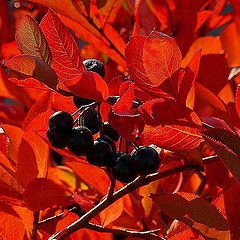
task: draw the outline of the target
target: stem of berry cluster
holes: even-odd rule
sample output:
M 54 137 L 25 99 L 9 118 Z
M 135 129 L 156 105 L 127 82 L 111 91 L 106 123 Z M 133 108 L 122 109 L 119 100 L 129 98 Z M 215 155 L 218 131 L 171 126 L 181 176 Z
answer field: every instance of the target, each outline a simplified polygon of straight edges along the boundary
M 31 235 L 31 240 L 36 240 L 37 238 L 37 232 L 39 224 L 38 225 L 39 217 L 39 211 L 36 211 L 32 214 L 34 215 L 33 226 L 32 232 Z

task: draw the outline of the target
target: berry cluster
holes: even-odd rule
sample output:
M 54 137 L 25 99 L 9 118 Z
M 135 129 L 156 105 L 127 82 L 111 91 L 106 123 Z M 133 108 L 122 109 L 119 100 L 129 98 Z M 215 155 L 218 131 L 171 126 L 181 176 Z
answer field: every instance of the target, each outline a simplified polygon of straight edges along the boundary
M 73 97 L 73 102 L 79 109 L 72 115 L 67 112 L 59 111 L 52 114 L 49 119 L 49 128 L 47 132 L 47 136 L 53 147 L 61 149 L 67 147 L 75 156 L 86 156 L 86 159 L 90 164 L 101 167 L 107 167 L 110 171 L 114 179 L 121 181 L 119 182 L 127 183 L 132 181 L 139 175 L 145 175 L 157 171 L 160 164 L 160 159 L 157 151 L 153 148 L 144 146 L 137 148 L 130 154 L 116 151 L 116 147 L 115 142 L 119 141 L 119 133 L 106 122 L 102 122 L 101 116 L 95 108 L 97 104 L 92 100 L 77 97 Z M 103 64 L 96 60 L 91 59 L 84 62 L 84 64 L 87 70 L 97 72 L 100 76 L 104 78 L 105 73 Z M 100 133 L 100 137 L 94 140 L 93 134 L 94 135 L 98 133 Z M 74 114 L 80 112 L 75 121 L 73 116 Z

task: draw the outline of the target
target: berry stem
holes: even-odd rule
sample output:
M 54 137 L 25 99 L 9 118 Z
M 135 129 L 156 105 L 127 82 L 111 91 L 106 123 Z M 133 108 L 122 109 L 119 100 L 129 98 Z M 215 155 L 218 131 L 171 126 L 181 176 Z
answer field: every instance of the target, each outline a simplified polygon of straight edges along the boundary
M 78 113 L 84 110 L 85 108 L 90 107 L 95 108 L 98 104 L 98 102 L 96 101 L 87 105 L 84 105 L 79 108 L 74 112 L 70 115 L 74 116 Z
M 146 231 L 139 232 L 130 230 L 122 229 L 114 229 L 103 227 L 99 225 L 91 224 L 93 223 L 89 223 L 85 225 L 85 228 L 99 232 L 103 232 L 116 234 L 128 236 L 140 238 L 147 239 L 152 239 L 165 240 L 165 239 L 161 237 L 154 233 L 161 231 L 162 230 L 158 229 Z

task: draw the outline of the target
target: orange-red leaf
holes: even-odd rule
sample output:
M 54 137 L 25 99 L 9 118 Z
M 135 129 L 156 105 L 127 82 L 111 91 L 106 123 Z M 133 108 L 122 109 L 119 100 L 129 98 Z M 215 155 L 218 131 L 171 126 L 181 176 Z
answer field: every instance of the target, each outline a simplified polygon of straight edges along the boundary
M 122 215 L 123 211 L 123 199 L 120 199 L 105 209 L 99 214 L 101 221 L 101 225 L 105 227 L 117 219 Z
M 189 193 L 176 193 L 178 194 L 166 195 L 152 194 L 151 197 L 153 200 L 159 207 L 163 212 L 172 218 L 179 220 L 195 230 L 206 239 L 226 240 L 230 240 L 230 233 L 229 228 L 225 219 L 220 213 L 216 207 L 204 199 L 200 198 L 193 194 Z
M 56 89 L 57 83 L 58 81 L 57 76 L 50 66 L 42 60 L 34 56 L 26 55 L 18 55 L 4 63 L 5 66 L 15 71 L 34 78 L 45 84 L 49 87 L 53 89 Z
M 15 34 L 17 45 L 18 43 L 18 48 L 20 49 L 21 53 L 30 55 L 35 56 L 41 59 L 45 62 L 49 64 L 50 64 L 51 60 L 51 53 L 45 38 L 40 28 L 36 22 L 31 16 L 27 15 L 24 15 L 18 23 L 16 29 L 16 36 Z

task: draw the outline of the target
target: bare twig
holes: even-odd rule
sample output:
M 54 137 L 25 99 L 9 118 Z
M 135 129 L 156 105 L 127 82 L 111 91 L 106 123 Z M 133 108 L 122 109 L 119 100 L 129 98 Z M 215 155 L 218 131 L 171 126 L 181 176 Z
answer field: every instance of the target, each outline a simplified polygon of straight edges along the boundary
M 161 229 L 157 229 L 153 230 L 139 232 L 130 230 L 122 229 L 115 229 L 107 228 L 102 226 L 89 223 L 85 225 L 84 228 L 90 229 L 99 232 L 103 232 L 116 234 L 123 235 L 140 238 L 147 239 L 163 240 L 165 239 L 161 237 L 154 233 L 161 231 Z

